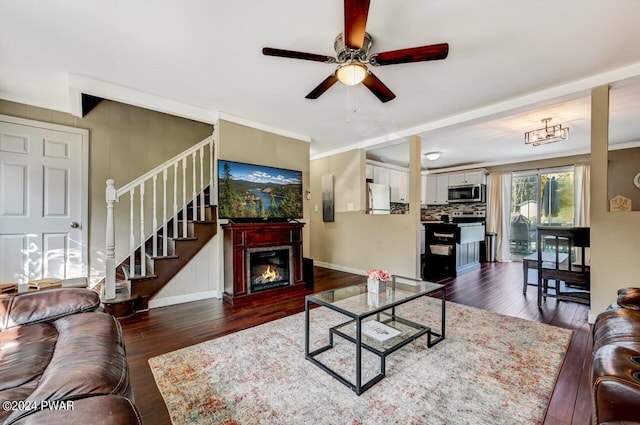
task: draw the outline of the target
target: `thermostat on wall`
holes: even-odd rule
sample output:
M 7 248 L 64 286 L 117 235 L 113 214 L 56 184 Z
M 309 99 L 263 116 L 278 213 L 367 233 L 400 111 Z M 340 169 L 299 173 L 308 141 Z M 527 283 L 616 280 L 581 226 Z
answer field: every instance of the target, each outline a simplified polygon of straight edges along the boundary
M 640 172 L 636 174 L 633 179 L 633 182 L 636 187 L 640 189 Z

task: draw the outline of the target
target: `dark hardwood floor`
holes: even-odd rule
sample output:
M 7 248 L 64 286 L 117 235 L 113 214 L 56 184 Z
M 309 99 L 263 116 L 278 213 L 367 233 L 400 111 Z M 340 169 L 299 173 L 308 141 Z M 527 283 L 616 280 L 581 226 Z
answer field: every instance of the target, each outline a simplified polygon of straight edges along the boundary
M 522 294 L 522 263 L 487 263 L 479 270 L 445 281 L 449 301 L 573 330 L 572 341 L 554 391 L 544 424 L 549 425 L 586 425 L 590 423 L 591 412 L 590 391 L 590 376 L 592 343 L 590 327 L 587 322 L 588 306 L 549 299 L 541 310 L 537 308 L 536 288 L 529 285 L 526 297 Z M 151 357 L 211 339 L 303 311 L 304 307 L 304 294 L 312 292 L 307 290 L 241 306 L 231 306 L 219 300 L 206 300 L 155 309 L 121 321 L 124 332 L 131 374 L 131 381 L 136 405 L 140 411 L 144 423 L 157 425 L 171 424 L 164 402 L 156 386 L 147 361 Z M 362 282 L 364 277 L 351 274 L 315 267 L 315 292 Z

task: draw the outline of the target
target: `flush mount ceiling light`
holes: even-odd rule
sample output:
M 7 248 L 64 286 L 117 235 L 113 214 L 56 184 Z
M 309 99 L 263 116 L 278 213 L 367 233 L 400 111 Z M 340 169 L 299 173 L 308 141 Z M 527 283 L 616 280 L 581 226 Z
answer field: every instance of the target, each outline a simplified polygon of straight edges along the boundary
M 346 64 L 339 67 L 336 72 L 336 75 L 339 81 L 348 86 L 353 86 L 358 84 L 362 82 L 366 76 L 367 72 L 366 68 L 363 64 L 357 61 L 353 60 Z
M 531 131 L 525 133 L 525 144 L 531 144 L 535 146 L 567 140 L 569 137 L 569 128 L 567 127 L 563 128 L 561 124 L 549 126 L 548 122 L 552 120 L 552 118 L 547 118 L 540 120 L 545 124 L 544 128 Z
M 428 152 L 423 155 L 429 160 L 433 161 L 438 159 L 442 154 L 442 152 L 438 151 L 434 151 L 432 152 Z

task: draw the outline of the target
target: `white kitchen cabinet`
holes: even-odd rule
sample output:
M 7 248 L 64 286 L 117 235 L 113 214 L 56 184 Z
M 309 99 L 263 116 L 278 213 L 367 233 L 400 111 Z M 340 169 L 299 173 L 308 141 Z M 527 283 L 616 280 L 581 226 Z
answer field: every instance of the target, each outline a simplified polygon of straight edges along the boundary
M 373 166 L 373 177 L 374 183 L 379 184 L 390 185 L 390 171 L 392 170 L 383 167 L 377 166 Z
M 397 170 L 389 170 L 389 182 L 391 190 L 391 202 L 405 203 L 409 203 L 409 173 Z
M 402 172 L 402 177 L 400 181 L 400 189 L 399 191 L 401 202 L 405 203 L 409 203 L 409 173 L 407 172 Z
M 366 174 L 365 178 L 373 180 L 374 178 L 374 166 L 371 164 L 366 164 L 365 169 Z
M 444 175 L 438 175 L 437 178 L 437 185 L 436 204 L 448 204 L 448 188 L 449 184 L 448 177 L 450 176 Z
M 372 178 L 368 176 L 372 174 L 373 182 L 377 184 L 381 184 L 390 186 L 390 198 L 391 202 L 404 203 L 409 203 L 409 173 L 404 171 L 371 164 L 366 164 L 366 170 L 367 178 Z M 369 171 L 369 166 L 372 169 Z
M 450 174 L 449 177 L 448 184 L 452 186 L 463 185 L 465 181 L 465 178 L 464 173 L 456 173 L 454 174 Z
M 449 174 L 449 178 L 448 183 L 449 186 L 455 186 L 469 184 L 486 184 L 486 179 L 484 171 L 480 170 L 472 171 L 460 173 Z
M 427 175 L 421 175 L 421 192 L 420 190 L 421 196 L 421 204 L 424 205 L 428 204 L 427 199 Z
M 431 205 L 440 205 L 447 204 L 448 197 L 449 177 L 448 175 L 428 175 L 426 178 L 426 204 Z

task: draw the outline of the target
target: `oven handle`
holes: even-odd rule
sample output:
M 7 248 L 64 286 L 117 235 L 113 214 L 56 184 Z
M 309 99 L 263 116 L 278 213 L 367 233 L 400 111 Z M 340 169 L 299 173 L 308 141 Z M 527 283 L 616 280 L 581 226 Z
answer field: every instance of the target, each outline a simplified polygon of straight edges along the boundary
M 453 238 L 455 236 L 452 232 L 451 234 L 441 233 L 434 232 L 433 235 L 435 237 L 449 238 Z

